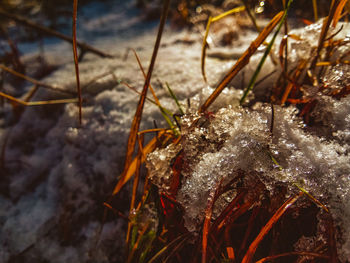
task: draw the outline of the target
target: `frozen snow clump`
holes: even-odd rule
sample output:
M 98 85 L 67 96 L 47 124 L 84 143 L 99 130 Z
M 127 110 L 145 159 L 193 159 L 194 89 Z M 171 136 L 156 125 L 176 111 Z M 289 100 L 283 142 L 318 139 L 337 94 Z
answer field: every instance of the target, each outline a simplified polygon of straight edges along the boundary
M 344 231 L 344 237 L 347 243 L 343 245 L 343 252 L 350 256 L 350 251 L 345 249 L 349 246 L 350 230 L 350 193 L 349 184 L 350 168 L 349 147 L 340 143 L 336 140 L 328 140 L 306 132 L 301 121 L 296 115 L 298 111 L 293 107 L 284 108 L 275 106 L 274 129 L 270 134 L 271 118 L 271 105 L 257 104 L 251 109 L 246 109 L 239 106 L 230 105 L 215 112 L 201 115 L 194 113 L 182 117 L 181 139 L 178 145 L 170 145 L 166 148 L 157 150 L 148 156 L 147 165 L 152 179 L 162 192 L 175 196 L 177 201 L 183 206 L 185 225 L 189 231 L 197 231 L 204 218 L 204 211 L 211 195 L 219 184 L 224 185 L 242 174 L 246 176 L 245 185 L 252 188 L 258 178 L 272 194 L 278 182 L 288 185 L 290 194 L 297 189 L 292 183 L 297 183 L 330 207 L 335 219 Z M 171 189 L 172 169 L 175 159 L 181 156 L 183 164 L 180 168 L 182 179 L 179 189 Z M 215 208 L 218 214 L 233 199 L 228 197 L 226 203 L 221 199 L 222 207 Z M 272 157 L 277 161 L 279 165 L 274 162 Z

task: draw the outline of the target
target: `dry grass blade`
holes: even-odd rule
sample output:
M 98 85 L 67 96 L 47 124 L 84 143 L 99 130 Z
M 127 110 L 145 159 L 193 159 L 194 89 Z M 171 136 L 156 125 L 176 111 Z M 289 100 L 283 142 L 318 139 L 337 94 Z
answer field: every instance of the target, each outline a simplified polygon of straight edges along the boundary
M 334 15 L 332 26 L 335 27 L 336 27 L 336 26 L 338 22 L 341 17 L 342 12 L 345 6 L 348 1 L 349 0 L 340 0 L 340 2 L 337 7 Z
M 312 0 L 313 9 L 314 17 L 314 18 L 315 23 L 318 19 L 318 11 L 317 4 L 317 0 Z
M 202 243 L 202 258 L 201 262 L 204 263 L 206 262 L 207 252 L 208 236 L 210 228 L 210 223 L 213 211 L 213 207 L 217 196 L 218 196 L 219 191 L 222 180 L 220 180 L 217 184 L 213 191 L 211 191 L 205 212 L 205 217 L 203 226 Z
M 157 37 L 152 56 L 150 64 L 143 89 L 140 98 L 132 123 L 128 139 L 126 155 L 123 173 L 122 173 L 118 182 L 113 192 L 113 196 L 114 195 L 119 192 L 119 191 L 126 181 L 126 177 L 128 173 L 129 167 L 132 161 L 132 157 L 133 155 L 136 142 L 137 134 L 139 130 L 142 114 L 143 109 L 147 93 L 155 62 L 160 44 L 161 38 L 165 23 L 168 11 L 170 0 L 165 0 L 164 2 L 162 14 L 158 31 Z
M 26 80 L 34 84 L 34 85 L 49 89 L 60 92 L 74 95 L 77 93 L 73 92 L 66 90 L 61 87 L 59 87 L 47 84 L 39 81 L 30 77 L 24 75 L 16 71 L 1 64 L 0 65 L 0 69 L 1 69 L 11 74 Z
M 166 114 L 170 113 L 161 105 L 159 100 L 155 93 L 154 89 L 153 89 L 151 84 L 149 84 L 149 88 L 152 94 L 154 99 L 154 103 L 158 106 L 161 113 L 164 118 L 168 124 L 175 134 L 178 134 L 172 122 L 171 121 L 169 116 Z M 143 67 L 139 58 L 135 50 L 134 49 L 130 49 L 133 51 L 137 61 L 140 69 L 142 72 L 145 79 L 145 81 L 147 77 L 144 71 Z M 148 99 L 147 97 L 146 95 L 146 99 Z M 171 113 L 170 116 L 172 115 Z
M 283 94 L 281 101 L 281 105 L 284 105 L 287 100 L 290 93 L 292 89 L 295 85 L 299 79 L 300 76 L 308 61 L 304 60 L 301 60 L 299 63 L 292 79 L 292 82 L 289 82 Z
M 280 21 L 282 19 L 284 12 L 282 11 L 276 15 L 262 31 L 256 39 L 252 42 L 248 48 L 241 57 L 226 75 L 214 91 L 200 108 L 198 112 L 204 112 L 215 100 L 220 94 L 226 86 L 238 73 L 243 67 L 249 63 L 250 58 L 255 52 L 259 46 L 263 43 L 266 38 Z
M 42 25 L 20 16 L 10 13 L 9 13 L 4 10 L 0 8 L 0 15 L 8 19 L 10 19 L 16 22 L 28 27 L 36 30 L 45 34 L 46 35 L 53 36 L 61 39 L 67 42 L 72 43 L 72 38 L 68 36 L 56 31 Z M 101 57 L 108 58 L 112 58 L 113 56 L 95 48 L 83 42 L 77 41 L 78 46 L 82 52 L 81 53 L 80 59 L 82 58 L 82 54 L 87 53 L 85 52 L 90 52 Z
M 73 5 L 73 10 L 72 29 L 72 38 L 73 42 L 72 43 L 74 59 L 75 66 L 75 70 L 77 87 L 78 98 L 79 116 L 79 123 L 81 126 L 82 122 L 82 100 L 80 83 L 79 72 L 78 56 L 77 49 L 76 29 L 77 13 L 78 4 L 78 0 L 74 0 Z
M 270 230 L 272 227 L 279 219 L 291 205 L 297 201 L 299 197 L 304 193 L 300 192 L 299 194 L 289 198 L 275 213 L 268 222 L 262 229 L 259 234 L 256 238 L 251 244 L 242 261 L 242 263 L 250 263 L 252 260 L 256 250 L 258 246 L 262 240 Z
M 143 148 L 144 134 L 140 134 L 138 137 L 139 144 L 138 153 L 136 160 L 136 169 L 135 174 L 133 187 L 132 192 L 132 196 L 130 206 L 129 214 L 131 215 L 134 209 L 135 205 L 137 190 L 139 184 L 140 174 L 141 161 L 143 156 L 145 156 L 143 153 Z M 129 222 L 128 225 L 127 235 L 126 242 L 128 244 L 130 237 L 131 230 L 132 226 L 132 222 Z
M 184 234 L 179 236 L 173 240 L 168 244 L 165 246 L 152 257 L 148 262 L 149 263 L 151 263 L 158 262 L 156 261 L 161 258 L 166 251 L 175 245 L 176 243 L 181 242 L 188 239 L 191 235 L 191 233 L 186 233 Z M 182 238 L 182 241 L 181 240 Z M 180 239 L 180 242 L 179 241 Z
M 205 60 L 206 56 L 207 40 L 211 23 L 219 20 L 231 14 L 237 13 L 242 11 L 246 9 L 245 8 L 244 6 L 240 6 L 240 7 L 235 8 L 228 11 L 215 17 L 214 18 L 210 16 L 207 23 L 206 30 L 203 40 L 202 46 L 201 59 L 201 69 L 203 78 L 206 83 L 207 81 L 207 79 L 205 71 Z
M 324 255 L 316 253 L 308 252 L 287 252 L 289 253 L 284 253 L 276 255 L 263 258 L 256 262 L 256 263 L 260 263 L 269 262 L 269 261 L 283 257 L 294 256 L 304 256 L 318 258 L 329 259 L 329 256 Z
M 204 81 L 207 82 L 207 80 L 205 70 L 205 61 L 206 55 L 207 39 L 211 22 L 212 21 L 212 17 L 210 16 L 207 23 L 206 30 L 203 40 L 202 46 L 201 57 L 201 70 Z
M 46 101 L 33 101 L 33 102 L 21 100 L 9 95 L 2 92 L 0 92 L 0 96 L 9 100 L 12 102 L 17 103 L 21 105 L 28 106 L 36 106 L 43 105 L 56 104 L 75 103 L 78 101 L 76 98 L 70 99 L 50 100 Z
M 162 138 L 164 143 L 168 141 L 172 136 L 172 134 L 171 133 L 167 133 L 165 129 L 160 129 L 156 131 L 160 131 L 157 135 L 157 136 L 152 139 L 143 149 L 143 153 L 146 154 L 151 152 L 156 148 L 158 141 Z M 135 158 L 130 164 L 124 175 L 123 180 L 121 178 L 118 182 L 113 191 L 113 195 L 116 195 L 121 189 L 128 180 L 132 177 L 135 172 L 137 168 L 137 158 Z M 143 163 L 145 160 L 145 156 L 143 156 L 141 162 Z M 162 137 L 165 136 L 165 138 Z
M 142 72 L 145 79 L 147 78 L 147 76 L 144 70 L 140 59 L 138 55 L 137 56 L 137 52 L 133 49 L 131 49 L 133 52 L 135 56 L 138 63 L 139 67 Z M 150 83 L 149 88 L 153 96 L 155 102 L 157 106 L 161 106 L 161 105 L 158 98 L 155 93 L 153 87 L 152 89 L 152 85 Z
M 334 2 L 338 2 L 338 0 L 332 0 L 331 6 L 330 8 L 329 15 L 324 19 L 322 28 L 318 43 L 317 52 L 316 50 L 316 55 L 313 60 L 311 64 L 310 68 L 312 71 L 315 67 L 319 57 L 322 49 L 323 49 L 323 44 L 325 40 L 326 39 L 330 24 L 333 19 L 334 15 L 338 5 Z
M 229 262 L 234 262 L 235 258 L 235 256 L 234 249 L 231 247 L 226 247 L 226 251 L 228 256 L 228 259 L 231 261 Z

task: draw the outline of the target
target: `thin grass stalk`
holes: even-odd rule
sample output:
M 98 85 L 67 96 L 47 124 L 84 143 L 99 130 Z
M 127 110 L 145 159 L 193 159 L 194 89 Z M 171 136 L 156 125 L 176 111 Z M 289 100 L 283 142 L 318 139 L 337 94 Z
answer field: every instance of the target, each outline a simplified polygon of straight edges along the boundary
M 165 252 L 175 245 L 175 244 L 179 242 L 179 241 L 182 242 L 182 240 L 180 239 L 187 240 L 191 235 L 191 233 L 187 233 L 182 235 L 181 235 L 176 238 L 170 242 L 170 243 L 166 245 L 151 258 L 148 262 L 148 263 L 152 263 L 156 262 L 163 256 Z
M 262 240 L 267 234 L 273 226 L 280 218 L 290 206 L 294 204 L 303 193 L 303 192 L 298 193 L 300 194 L 291 197 L 278 209 L 268 222 L 262 229 L 254 241 L 252 242 L 241 263 L 250 263 L 252 260 L 258 246 Z
M 301 191 L 313 202 L 318 206 L 322 208 L 325 212 L 329 213 L 329 211 L 327 207 L 319 201 L 306 190 L 299 185 L 300 184 L 294 183 L 295 186 Z
M 316 258 L 329 259 L 329 256 L 324 255 L 316 253 L 310 252 L 305 252 L 302 251 L 298 252 L 289 252 L 276 255 L 266 257 L 256 262 L 256 263 L 260 263 L 269 262 L 276 259 L 283 257 L 296 256 L 300 256 L 311 257 Z
M 26 106 L 36 106 L 43 105 L 56 104 L 75 103 L 77 102 L 77 98 L 69 99 L 52 100 L 42 101 L 34 101 L 30 102 L 21 100 L 14 97 L 5 93 L 1 92 L 0 91 L 0 96 L 18 104 Z
M 73 42 L 72 42 L 75 67 L 77 91 L 78 95 L 79 118 L 79 123 L 81 126 L 82 122 L 82 94 L 80 85 L 79 70 L 78 57 L 77 48 L 76 27 L 77 20 L 77 16 L 78 0 L 74 0 L 73 5 L 73 13 L 72 34 L 72 38 Z
M 349 0 L 340 0 L 340 1 L 336 9 L 333 20 L 332 26 L 335 27 L 336 27 L 337 24 L 341 17 L 342 12 L 345 6 L 348 1 Z
M 156 233 L 153 231 L 148 231 L 150 232 L 146 235 L 149 237 L 149 240 L 146 240 L 147 242 L 144 249 L 143 250 L 139 258 L 139 263 L 143 263 L 145 260 L 148 254 L 152 247 L 153 241 L 154 241 L 156 237 Z
M 207 39 L 209 32 L 210 27 L 212 19 L 211 15 L 208 20 L 206 28 L 205 35 L 203 39 L 201 55 L 201 70 L 204 81 L 207 83 L 207 79 L 205 71 L 205 63 L 206 53 Z
M 204 81 L 207 83 L 207 79 L 205 71 L 205 61 L 206 57 L 207 41 L 208 36 L 211 23 L 215 22 L 229 15 L 240 12 L 246 9 L 246 7 L 244 6 L 239 6 L 241 7 L 234 8 L 215 17 L 209 16 L 204 37 L 203 40 L 201 54 L 201 70 Z
M 214 91 L 200 108 L 199 113 L 204 112 L 216 99 L 227 85 L 240 71 L 243 67 L 249 63 L 250 57 L 254 54 L 257 49 L 264 41 L 269 34 L 275 27 L 280 21 L 283 16 L 284 12 L 282 11 L 277 14 L 262 31 L 256 39 L 252 42 L 248 48 L 227 74 L 225 76 Z
M 288 37 L 286 39 L 286 41 L 284 51 L 284 72 L 288 72 Z M 288 36 L 288 23 L 287 19 L 285 19 L 284 24 L 284 36 Z M 286 0 L 284 0 L 283 3 L 284 10 L 286 7 Z M 282 86 L 286 86 L 288 80 L 284 79 L 284 85 Z
M 253 227 L 255 223 L 254 221 L 259 213 L 260 207 L 254 207 L 251 215 L 250 216 L 248 223 L 247 230 L 246 228 L 245 234 L 241 243 L 240 248 L 238 254 L 238 255 L 242 255 L 243 251 L 246 247 L 247 242 L 250 235 L 252 231 Z
M 124 184 L 129 167 L 132 161 L 132 157 L 133 155 L 136 142 L 137 133 L 138 133 L 142 116 L 143 109 L 149 85 L 158 51 L 165 23 L 169 7 L 170 0 L 165 0 L 163 5 L 163 9 L 157 36 L 150 64 L 144 85 L 138 104 L 132 123 L 129 134 L 129 139 L 128 137 L 126 156 L 124 165 L 124 169 L 114 190 L 113 194 L 115 195 L 121 188 Z
M 175 127 L 171 121 L 170 119 L 172 115 L 171 112 L 169 116 L 168 117 L 169 111 L 164 108 L 160 103 L 160 102 L 153 89 L 151 84 L 150 83 L 149 88 L 154 98 L 154 101 L 156 105 L 157 105 L 163 117 L 166 121 L 171 129 L 172 129 L 175 135 L 178 135 L 178 133 Z M 141 62 L 135 50 L 134 49 L 130 49 L 133 51 L 138 63 L 139 67 L 141 70 L 145 79 L 147 77 L 145 73 Z M 147 97 L 146 98 L 147 100 Z
M 125 86 L 130 89 L 136 93 L 140 95 L 143 93 L 141 92 L 139 92 L 136 88 L 131 86 L 127 83 L 123 81 L 119 83 Z M 148 97 L 146 97 L 146 100 L 153 104 L 154 104 L 154 105 L 159 107 L 159 106 L 156 101 L 153 100 Z M 168 116 L 173 114 L 169 111 L 171 110 L 165 109 L 167 108 L 162 107 L 162 109 Z
M 134 179 L 133 187 L 132 192 L 132 196 L 130 206 L 129 215 L 130 215 L 134 212 L 136 198 L 138 186 L 139 184 L 140 174 L 141 162 L 143 154 L 143 148 L 144 134 L 139 134 L 138 137 L 139 145 L 137 158 L 136 165 L 136 169 Z M 132 226 L 132 222 L 129 222 L 128 224 L 128 228 L 126 238 L 126 244 L 129 244 L 130 234 Z
M 244 4 L 245 8 L 246 11 L 253 24 L 254 28 L 255 26 L 256 31 L 260 33 L 261 31 L 260 27 L 257 24 L 256 19 L 251 12 L 248 5 L 246 0 L 242 0 L 240 1 Z
M 127 263 L 129 263 L 133 262 L 133 259 L 136 252 L 143 237 L 144 237 L 145 233 L 147 230 L 149 226 L 149 223 L 145 224 L 138 236 L 136 241 L 132 248 L 131 252 L 128 257 Z
M 317 22 L 318 18 L 318 11 L 317 0 L 312 0 L 313 9 L 314 17 L 314 22 Z
M 253 75 L 248 85 L 248 87 L 245 91 L 240 101 L 241 106 L 244 102 L 249 93 L 253 88 L 257 78 L 260 72 L 265 61 L 271 50 L 277 36 L 287 16 L 287 14 L 293 0 L 289 0 L 282 17 L 276 30 L 263 55 L 258 65 L 256 70 Z
M 34 96 L 37 91 L 38 91 L 39 87 L 38 85 L 34 85 L 34 86 L 30 88 L 30 90 L 26 93 L 24 97 L 24 101 L 28 101 L 27 102 Z
M 298 65 L 296 70 L 295 71 L 294 76 L 291 83 L 290 81 L 285 89 L 285 90 L 281 99 L 281 105 L 284 105 L 287 100 L 290 93 L 292 89 L 295 85 L 299 79 L 303 70 L 305 67 L 308 61 L 306 60 L 301 60 Z
M 163 262 L 164 263 L 168 262 L 173 256 L 174 254 L 175 253 L 184 245 L 188 238 L 185 238 L 179 242 L 180 243 L 176 245 L 165 259 Z
M 250 201 L 248 201 L 244 203 L 238 209 L 234 211 L 230 211 L 226 216 L 222 222 L 217 226 L 217 231 L 220 231 L 226 226 L 233 223 L 234 221 L 245 213 L 252 207 L 254 203 Z
M 234 208 L 237 206 L 238 202 L 240 202 L 246 195 L 247 194 L 246 191 L 242 191 L 229 203 L 221 213 L 218 218 L 214 221 L 212 228 L 215 229 L 215 228 L 219 229 L 219 226 L 223 224 L 226 220 L 225 219 L 229 217 L 227 216 L 233 213 L 231 212 L 235 212 Z
M 21 78 L 30 82 L 35 85 L 45 88 L 50 89 L 57 92 L 60 92 L 68 94 L 74 95 L 77 93 L 66 90 L 61 87 L 53 86 L 39 81 L 28 76 L 22 74 L 16 71 L 1 64 L 0 65 L 0 69 L 9 73 L 13 75 Z
M 183 111 L 181 106 L 175 94 L 172 90 L 167 82 L 166 83 L 165 82 L 167 89 L 171 96 L 174 100 L 177 105 L 180 112 L 180 114 L 184 115 L 184 111 Z
M 217 184 L 215 188 L 211 192 L 209 195 L 209 198 L 205 212 L 205 217 L 203 226 L 202 237 L 202 257 L 201 261 L 202 263 L 206 263 L 207 255 L 207 251 L 208 237 L 210 229 L 210 223 L 213 211 L 213 207 L 217 196 L 218 196 L 219 191 L 222 180 L 220 180 Z
M 71 44 L 73 43 L 72 37 L 63 34 L 42 25 L 20 16 L 12 14 L 7 12 L 1 8 L 0 9 L 0 16 L 10 19 L 16 22 L 17 23 L 38 31 L 44 33 L 44 35 L 55 36 L 53 37 L 59 38 Z M 109 54 L 103 52 L 83 42 L 77 41 L 77 45 L 80 49 L 82 51 L 81 54 L 85 54 L 86 52 L 90 52 L 101 57 L 108 58 L 113 58 L 113 56 Z M 80 56 L 81 60 L 82 56 Z
M 144 148 L 143 152 L 146 156 L 146 154 L 152 152 L 156 147 L 160 138 L 162 138 L 162 142 L 166 143 L 167 142 L 173 137 L 172 133 L 169 133 L 169 131 L 165 129 L 161 130 L 163 131 L 158 132 L 158 133 Z M 119 192 L 126 182 L 128 182 L 130 179 L 134 174 L 137 168 L 137 160 L 136 158 L 131 161 L 131 163 L 128 168 L 125 172 L 122 183 L 118 182 L 113 191 L 112 195 L 116 195 Z M 145 156 L 143 156 L 141 162 L 143 163 L 145 160 Z
M 327 214 L 329 224 L 328 225 L 328 242 L 330 259 L 329 262 L 332 263 L 338 263 L 338 257 L 337 246 L 336 242 L 334 225 L 332 216 L 331 214 Z
M 316 55 L 313 60 L 310 67 L 311 70 L 315 70 L 314 69 L 319 58 L 321 52 L 323 48 L 323 44 L 327 36 L 331 22 L 333 19 L 335 12 L 337 8 L 337 3 L 340 1 L 336 0 L 332 0 L 329 13 L 327 17 L 325 18 L 324 19 L 322 29 L 320 35 L 316 52 Z

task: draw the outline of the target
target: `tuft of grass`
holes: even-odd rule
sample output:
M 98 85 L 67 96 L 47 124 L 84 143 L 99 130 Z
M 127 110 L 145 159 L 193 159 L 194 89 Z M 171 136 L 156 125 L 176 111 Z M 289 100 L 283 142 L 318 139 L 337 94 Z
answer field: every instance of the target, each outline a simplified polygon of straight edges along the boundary
M 241 69 L 249 63 L 250 58 L 255 52 L 259 46 L 263 43 L 266 38 L 272 31 L 282 18 L 285 12 L 279 12 L 269 23 L 261 32 L 256 39 L 252 42 L 248 48 L 241 57 L 234 65 L 219 84 L 214 91 L 204 103 L 200 108 L 199 111 L 201 113 L 208 109 L 208 108 L 215 100 L 220 94 L 231 80 L 236 76 Z
M 142 115 L 143 108 L 151 78 L 160 43 L 165 23 L 169 7 L 170 0 L 165 0 L 164 2 L 162 14 L 159 27 L 156 41 L 150 64 L 142 92 L 132 123 L 129 135 L 125 160 L 124 169 L 113 192 L 113 196 L 118 192 L 125 183 L 129 168 L 132 162 L 132 158 L 136 142 L 137 133 L 138 133 Z
M 303 192 L 298 193 L 300 194 L 291 197 L 279 208 L 267 223 L 262 229 L 259 234 L 249 247 L 249 248 L 242 261 L 242 263 L 249 263 L 251 262 L 259 244 L 260 244 L 262 240 L 267 234 L 271 229 L 273 226 L 286 211 L 290 206 L 294 204 L 303 193 Z
M 136 216 L 142 216 L 142 209 L 151 203 L 157 209 L 158 229 L 153 229 L 148 225 L 141 226 L 136 222 L 130 219 L 127 234 L 128 262 L 239 262 L 243 263 L 254 262 L 266 262 L 274 260 L 288 260 L 293 257 L 306 256 L 318 259 L 336 262 L 337 256 L 333 224 L 327 207 L 296 183 L 297 193 L 286 200 L 287 186 L 283 184 L 273 195 L 268 194 L 267 186 L 259 179 L 260 175 L 239 170 L 230 182 L 218 182 L 211 192 L 206 206 L 204 219 L 196 236 L 188 232 L 184 225 L 183 217 L 184 209 L 175 198 L 181 185 L 181 173 L 188 165 L 184 151 L 180 151 L 170 162 L 173 177 L 169 194 L 159 193 L 157 187 L 150 183 L 146 174 L 142 197 L 137 205 L 137 189 L 140 182 L 139 170 L 147 154 L 153 151 L 157 146 L 164 147 L 181 143 L 181 133 L 178 137 L 173 130 L 155 128 L 149 132 L 158 132 L 148 145 L 143 146 L 143 134 L 150 131 L 137 132 L 131 128 L 130 136 L 137 136 L 139 144 L 139 151 L 137 155 L 124 170 L 114 190 L 113 195 L 117 194 L 125 183 L 135 174 L 130 209 Z M 296 68 L 288 69 L 288 39 L 300 40 L 299 36 L 289 34 L 282 39 L 279 51 L 279 60 L 282 72 L 278 81 L 272 91 L 276 99 L 270 98 L 273 103 L 289 104 L 289 103 L 306 105 L 300 113 L 307 115 L 310 111 L 312 100 L 306 99 L 300 96 L 301 88 L 307 80 L 301 78 L 309 71 L 312 78 L 318 81 L 316 71 L 336 63 L 347 63 L 343 57 L 335 62 L 327 60 L 335 49 L 345 43 L 332 40 L 335 35 L 326 36 L 330 26 L 341 19 L 344 7 L 344 1 L 333 1 L 331 10 L 327 19 L 325 19 L 315 56 L 298 61 Z M 293 0 L 283 1 L 284 11 L 278 13 L 260 33 L 236 63 L 226 74 L 214 91 L 198 110 L 199 114 L 204 114 L 228 84 L 247 64 L 258 48 L 272 31 L 275 31 L 241 100 L 242 105 L 248 94 L 257 83 L 256 79 L 283 25 L 288 34 L 286 16 Z M 327 227 L 327 240 L 322 251 L 291 251 L 295 243 L 304 233 L 301 224 L 316 226 L 316 213 L 323 213 Z M 206 81 L 205 66 L 206 41 L 211 23 L 228 14 L 225 13 L 217 17 L 209 17 L 202 47 L 201 69 L 204 80 Z M 220 198 L 234 190 L 235 196 L 218 215 L 213 216 L 215 206 Z M 150 84 L 149 75 L 143 72 L 146 79 L 144 89 L 149 87 L 154 96 L 152 102 L 159 107 L 162 113 L 161 106 Z M 305 196 L 311 201 L 306 208 L 298 205 L 298 200 Z M 175 95 L 166 83 L 170 95 L 178 106 L 180 113 L 184 113 Z M 272 136 L 274 128 L 274 107 L 272 103 L 272 118 L 270 129 Z M 247 178 L 253 178 L 254 187 L 247 187 L 244 183 Z M 283 169 L 267 148 L 272 161 L 279 169 Z M 336 93 L 340 96 L 345 96 L 350 92 L 347 88 Z M 148 99 L 143 90 L 139 101 Z M 140 61 L 136 55 L 141 71 L 143 71 Z M 327 49 L 326 56 L 320 51 Z M 198 123 L 194 121 L 191 127 L 195 127 Z M 128 148 L 133 145 L 128 143 Z M 189 253 L 192 257 L 188 258 Z
M 258 65 L 256 70 L 253 75 L 248 85 L 248 86 L 240 100 L 240 104 L 242 105 L 250 91 L 253 89 L 254 85 L 259 74 L 265 61 L 271 50 L 277 36 L 287 16 L 287 13 L 290 7 L 293 0 L 289 0 L 282 17 L 276 30 L 263 55 Z

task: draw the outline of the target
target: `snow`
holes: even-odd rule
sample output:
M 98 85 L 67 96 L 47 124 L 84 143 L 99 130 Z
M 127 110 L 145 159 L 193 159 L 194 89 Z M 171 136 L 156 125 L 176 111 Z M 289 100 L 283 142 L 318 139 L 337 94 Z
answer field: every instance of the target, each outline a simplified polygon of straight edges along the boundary
M 136 16 L 131 16 L 129 12 L 110 13 L 102 18 L 94 18 L 85 24 L 87 31 L 102 27 L 101 36 L 94 39 L 94 45 L 115 55 L 114 59 L 102 59 L 88 53 L 79 65 L 84 99 L 82 127 L 78 125 L 77 108 L 74 104 L 27 107 L 16 124 L 4 121 L 1 134 L 10 134 L 6 149 L 5 193 L 0 196 L 0 262 L 6 262 L 14 258 L 26 258 L 21 262 L 37 262 L 42 259 L 51 262 L 121 262 L 126 222 L 121 218 L 110 219 L 105 223 L 98 239 L 103 211 L 102 204 L 110 195 L 122 169 L 128 133 L 139 96 L 120 82 L 124 81 L 139 90 L 145 81 L 131 52 L 125 61 L 126 48 L 135 48 L 140 56 L 143 66 L 147 69 L 155 39 L 154 23 L 148 24 Z M 147 165 L 153 181 L 164 192 L 169 190 L 170 161 L 182 148 L 187 154 L 187 160 L 192 162 L 192 168 L 184 177 L 183 185 L 177 195 L 177 200 L 185 206 L 186 227 L 194 232 L 203 218 L 203 211 L 211 189 L 222 178 L 226 180 L 234 169 L 267 174 L 262 180 L 273 188 L 275 180 L 289 183 L 298 182 L 317 197 L 329 204 L 337 222 L 344 230 L 345 244 L 341 244 L 343 258 L 350 257 L 350 220 L 349 161 L 350 121 L 349 97 L 328 102 L 329 98 L 320 94 L 320 122 L 324 121 L 322 128 L 331 124 L 331 130 L 307 132 L 296 115 L 297 109 L 276 107 L 275 128 L 272 139 L 269 130 L 271 111 L 269 105 L 257 104 L 254 109 L 244 109 L 237 105 L 243 91 L 232 88 L 225 90 L 211 108 L 215 113 L 213 118 L 209 120 L 196 114 L 195 110 L 207 97 L 213 89 L 205 84 L 201 77 L 200 64 L 201 34 L 197 32 L 175 31 L 166 28 L 153 76 L 152 84 L 163 106 L 175 112 L 176 106 L 165 89 L 161 88 L 157 81 L 167 82 L 180 100 L 191 98 L 191 107 L 183 119 L 183 143 L 179 146 L 169 146 L 150 155 Z M 67 91 L 75 91 L 75 78 L 70 47 L 64 43 L 51 45 L 52 51 L 46 51 L 48 58 L 60 65 L 44 82 L 64 87 Z M 214 84 L 235 61 L 221 61 L 216 56 L 207 58 L 206 68 L 209 84 Z M 147 102 L 144 111 L 142 129 L 152 128 L 155 119 L 160 127 L 165 124 L 157 107 Z M 41 89 L 33 100 L 68 98 L 65 94 Z M 331 69 L 326 79 L 331 84 L 342 80 L 332 77 L 339 72 L 348 72 L 348 68 Z M 247 46 L 256 34 L 239 35 L 240 48 Z M 248 80 L 260 55 L 253 57 L 243 77 Z M 103 27 L 115 25 L 120 19 L 124 22 L 108 38 L 105 33 L 112 29 Z M 271 151 L 284 169 L 280 170 L 272 162 L 268 151 Z M 203 127 L 192 129 L 189 125 L 193 120 L 200 118 Z M 235 87 L 241 87 L 242 74 L 233 81 Z M 11 108 L 7 104 L 0 114 L 11 115 Z M 273 70 L 271 63 L 263 69 L 262 76 Z M 263 87 L 249 99 L 266 94 Z M 120 203 L 127 203 L 127 197 L 120 196 Z M 129 207 L 120 205 L 125 212 Z M 92 37 L 87 33 L 83 37 Z
M 247 175 L 255 175 L 262 180 L 269 191 L 274 192 L 279 181 L 289 185 L 289 195 L 297 190 L 296 183 L 305 189 L 319 200 L 327 204 L 338 225 L 343 231 L 344 243 L 338 243 L 343 260 L 350 258 L 350 195 L 349 184 L 350 180 L 349 135 L 349 125 L 348 121 L 350 116 L 349 97 L 338 100 L 333 99 L 321 93 L 313 94 L 320 102 L 313 114 L 322 124 L 319 132 L 317 127 L 308 132 L 301 120 L 297 116 L 298 110 L 291 106 L 282 108 L 275 105 L 274 129 L 271 135 L 269 131 L 271 120 L 271 106 L 257 102 L 251 110 L 238 106 L 238 100 L 234 101 L 234 97 L 239 98 L 239 91 L 232 89 L 219 97 L 212 109 L 214 113 L 213 117 L 200 116 L 195 112 L 189 111 L 182 119 L 183 125 L 181 131 L 182 139 L 178 145 L 170 145 L 164 149 L 160 149 L 148 155 L 147 166 L 149 170 L 151 180 L 158 186 L 160 191 L 172 195 L 169 182 L 172 175 L 171 164 L 173 159 L 181 152 L 185 165 L 181 170 L 182 180 L 181 186 L 176 195 L 176 199 L 183 207 L 185 211 L 184 217 L 186 228 L 192 232 L 199 231 L 204 219 L 204 212 L 212 193 L 220 181 L 224 185 L 235 176 L 242 172 Z M 331 90 L 349 85 L 349 74 L 348 65 L 330 67 L 324 78 Z M 294 47 L 301 48 L 303 52 L 296 51 L 294 63 L 314 50 L 316 46 L 309 43 L 320 29 L 320 25 L 316 24 L 306 29 L 304 35 L 308 38 L 300 40 Z M 210 95 L 212 90 L 208 88 L 202 90 L 194 101 L 202 101 Z M 250 188 L 254 187 L 248 176 L 246 186 Z M 278 161 L 279 167 L 271 160 L 271 155 Z M 222 212 L 228 201 L 218 210 Z M 200 124 L 191 125 L 196 120 Z

